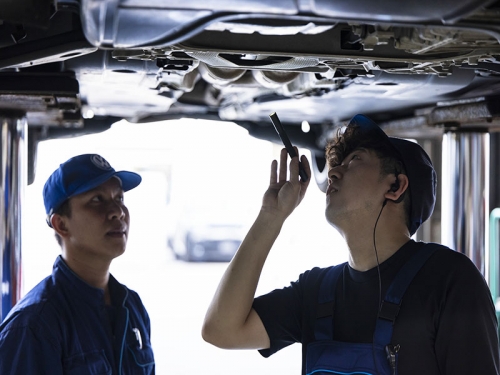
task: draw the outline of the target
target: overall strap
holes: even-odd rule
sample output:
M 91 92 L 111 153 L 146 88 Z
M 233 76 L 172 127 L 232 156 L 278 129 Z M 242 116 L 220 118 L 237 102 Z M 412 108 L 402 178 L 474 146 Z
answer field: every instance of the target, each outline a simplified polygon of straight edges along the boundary
M 337 282 L 344 269 L 347 265 L 347 262 L 340 264 L 332 267 L 328 270 L 321 283 L 319 291 L 316 319 L 314 329 L 315 340 L 332 340 L 333 336 L 333 325 L 334 303 L 335 293 Z
M 374 343 L 386 347 L 391 341 L 393 330 L 393 326 L 400 309 L 401 303 L 403 296 L 413 279 L 421 268 L 435 251 L 440 247 L 435 244 L 426 244 L 419 249 L 401 268 L 387 291 L 379 312 L 374 335 Z

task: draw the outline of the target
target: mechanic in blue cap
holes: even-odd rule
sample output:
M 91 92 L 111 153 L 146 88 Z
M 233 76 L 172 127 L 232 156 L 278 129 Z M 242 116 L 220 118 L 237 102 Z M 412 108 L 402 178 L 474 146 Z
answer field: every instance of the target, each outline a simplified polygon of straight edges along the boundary
M 496 314 L 489 289 L 483 277 L 469 258 L 442 245 L 415 241 L 411 238 L 422 223 L 430 217 L 434 209 L 436 192 L 436 174 L 429 157 L 419 145 L 410 141 L 387 136 L 375 123 L 365 116 L 357 114 L 326 148 L 329 183 L 326 195 L 325 219 L 345 238 L 349 252 L 349 262 L 335 266 L 308 270 L 289 286 L 255 298 L 255 293 L 264 263 L 286 219 L 303 199 L 309 181 L 299 179 L 299 158 L 292 158 L 287 179 L 287 153 L 282 149 L 279 170 L 277 161 L 272 162 L 270 185 L 264 196 L 260 213 L 226 271 L 206 315 L 202 333 L 205 340 L 221 348 L 258 349 L 265 358 L 293 343 L 302 343 L 302 374 L 422 375 L 499 374 L 499 352 Z M 301 161 L 309 177 L 311 173 L 307 159 L 303 155 Z M 301 233 L 307 237 L 307 217 Z
M 112 260 L 124 253 L 126 247 L 130 220 L 129 213 L 124 203 L 124 193 L 140 184 L 142 178 L 136 173 L 124 171 L 115 171 L 103 157 L 95 154 L 87 154 L 74 157 L 62 164 L 46 181 L 43 192 L 48 225 L 53 228 L 63 251 L 55 262 L 52 274 L 37 285 L 12 309 L 0 326 L 0 374 L 20 375 L 43 374 L 154 374 L 155 369 L 153 353 L 150 343 L 150 320 L 138 294 L 119 283 L 108 271 Z

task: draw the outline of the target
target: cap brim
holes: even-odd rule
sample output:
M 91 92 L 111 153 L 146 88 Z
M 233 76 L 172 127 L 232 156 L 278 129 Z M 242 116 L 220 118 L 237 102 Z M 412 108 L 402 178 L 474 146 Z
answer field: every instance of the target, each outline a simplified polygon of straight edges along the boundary
M 84 193 L 93 189 L 97 187 L 107 181 L 112 177 L 116 177 L 120 180 L 123 191 L 128 191 L 136 187 L 141 183 L 142 179 L 140 175 L 136 173 L 127 171 L 111 171 L 108 173 L 102 175 L 95 179 L 88 181 L 84 184 L 79 187 L 74 192 L 69 198 Z
M 378 138 L 382 141 L 386 142 L 386 144 L 390 146 L 394 153 L 397 158 L 401 159 L 404 163 L 404 159 L 400 152 L 391 141 L 391 139 L 377 124 L 367 117 L 363 115 L 358 114 L 353 117 L 347 126 L 356 125 L 364 134 L 369 134 L 371 138 Z

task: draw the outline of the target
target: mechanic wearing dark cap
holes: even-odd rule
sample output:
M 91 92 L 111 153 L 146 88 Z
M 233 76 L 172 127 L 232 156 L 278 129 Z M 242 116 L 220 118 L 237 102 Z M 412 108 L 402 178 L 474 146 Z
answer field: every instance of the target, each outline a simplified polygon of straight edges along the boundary
M 270 186 L 264 196 L 260 213 L 225 273 L 206 315 L 202 333 L 205 340 L 222 348 L 259 349 L 264 358 L 297 341 L 302 344 L 302 374 L 426 375 L 499 374 L 499 353 L 496 315 L 490 292 L 484 279 L 475 266 L 466 256 L 441 245 L 413 241 L 411 237 L 422 223 L 431 216 L 435 203 L 436 175 L 429 157 L 417 143 L 389 137 L 374 123 L 364 115 L 356 115 L 327 147 L 329 185 L 327 190 L 325 215 L 328 222 L 341 233 L 348 245 L 349 262 L 326 268 L 314 268 L 301 274 L 290 286 L 253 298 L 265 260 L 286 219 L 304 197 L 309 182 L 299 179 L 297 157 L 291 160 L 287 181 L 287 153 L 282 149 L 279 169 L 276 161 L 272 162 Z M 303 155 L 301 161 L 309 176 L 311 175 L 307 159 Z M 304 223 L 302 235 L 307 236 L 307 227 Z
M 154 374 L 155 369 L 153 353 L 150 343 L 150 321 L 146 310 L 137 294 L 118 282 L 109 272 L 111 261 L 125 252 L 129 228 L 129 213 L 123 199 L 124 192 L 134 188 L 140 184 L 142 178 L 136 173 L 124 171 L 115 171 L 104 158 L 95 154 L 87 154 L 74 157 L 62 164 L 49 178 L 45 184 L 43 194 L 48 223 L 55 231 L 62 248 L 62 254 L 55 262 L 52 274 L 37 285 L 12 309 L 0 326 L 0 374 L 20 375 L 43 374 Z

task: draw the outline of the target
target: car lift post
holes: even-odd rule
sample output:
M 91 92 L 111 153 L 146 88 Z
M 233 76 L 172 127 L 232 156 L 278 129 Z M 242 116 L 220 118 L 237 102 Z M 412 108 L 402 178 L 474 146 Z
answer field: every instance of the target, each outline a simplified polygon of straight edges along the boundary
M 442 177 L 442 217 L 441 240 L 443 244 L 468 256 L 487 280 L 489 280 L 489 195 L 490 184 L 489 180 L 490 168 L 490 136 L 486 129 L 475 128 L 446 131 L 443 137 Z
M 0 111 L 1 138 L 0 161 L 0 235 L 1 239 L 0 252 L 0 269 L 1 287 L 0 322 L 4 319 L 8 313 L 21 297 L 22 285 L 21 242 L 22 200 L 24 196 L 26 176 L 26 169 L 25 171 L 27 146 L 25 142 L 25 136 L 27 132 L 27 124 L 26 113 L 19 111 Z

